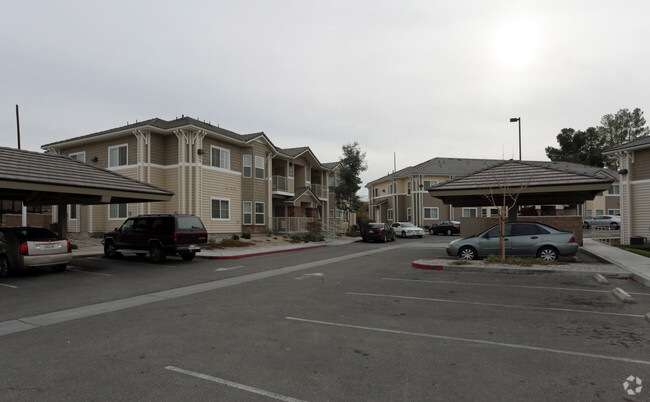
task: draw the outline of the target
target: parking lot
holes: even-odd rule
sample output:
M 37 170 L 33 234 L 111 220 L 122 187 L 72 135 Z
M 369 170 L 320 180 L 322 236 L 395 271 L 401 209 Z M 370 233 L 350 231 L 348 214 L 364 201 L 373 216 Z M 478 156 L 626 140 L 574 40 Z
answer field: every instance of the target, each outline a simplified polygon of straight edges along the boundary
M 4 364 L 0 370 L 6 384 L 0 391 L 0 400 L 134 400 L 453 400 L 644 400 L 648 396 L 646 388 L 632 396 L 622 387 L 629 376 L 650 380 L 650 325 L 643 316 L 650 311 L 650 291 L 631 280 L 613 280 L 607 285 L 598 285 L 589 275 L 561 274 L 524 275 L 426 271 L 411 268 L 411 260 L 445 255 L 435 242 L 447 242 L 449 238 L 426 236 L 422 239 L 399 239 L 393 243 L 359 243 L 235 260 L 196 260 L 187 262 L 170 258 L 162 267 L 134 257 L 111 261 L 101 258 L 75 258 L 69 272 L 60 275 L 44 271 L 1 281 L 0 300 L 6 307 L 0 313 L 0 329 L 14 328 L 2 334 Z M 634 304 L 621 303 L 610 291 L 620 286 L 638 301 Z

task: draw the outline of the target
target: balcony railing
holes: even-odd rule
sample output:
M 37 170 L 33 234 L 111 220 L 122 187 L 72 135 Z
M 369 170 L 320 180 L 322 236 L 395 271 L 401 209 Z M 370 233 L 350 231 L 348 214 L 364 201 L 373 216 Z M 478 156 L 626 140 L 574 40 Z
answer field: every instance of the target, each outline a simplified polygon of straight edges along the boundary
M 319 198 L 327 198 L 328 196 L 328 187 L 320 184 L 311 184 L 311 191 Z
M 314 218 L 304 217 L 274 217 L 272 224 L 272 231 L 280 233 L 304 233 L 308 232 L 308 223 L 314 221 Z
M 294 193 L 293 184 L 293 179 L 282 176 L 273 175 L 272 178 L 272 187 L 273 185 L 272 191 L 285 192 Z

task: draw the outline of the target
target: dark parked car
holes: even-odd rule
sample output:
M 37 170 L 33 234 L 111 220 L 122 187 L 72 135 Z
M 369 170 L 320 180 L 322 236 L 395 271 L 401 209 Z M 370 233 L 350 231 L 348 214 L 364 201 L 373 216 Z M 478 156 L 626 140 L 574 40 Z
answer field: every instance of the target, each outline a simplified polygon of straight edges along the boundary
M 569 256 L 577 253 L 579 246 L 575 241 L 574 232 L 562 231 L 543 224 L 532 222 L 514 222 L 505 224 L 504 233 L 505 252 L 507 256 L 536 256 L 545 261 L 556 261 L 560 255 Z M 448 255 L 470 260 L 500 254 L 499 226 L 494 226 L 487 230 L 471 237 L 456 240 L 451 242 L 446 249 Z
M 451 235 L 460 233 L 460 221 L 441 221 L 439 223 L 432 225 L 429 229 L 429 234 L 434 235 L 442 234 L 450 236 Z
M 367 242 L 371 240 L 386 242 L 389 240 L 394 242 L 396 237 L 395 232 L 391 226 L 385 223 L 370 223 L 361 228 L 361 233 L 363 242 Z
M 142 256 L 148 252 L 153 263 L 162 263 L 167 256 L 179 255 L 186 261 L 192 260 L 197 252 L 208 246 L 208 234 L 200 218 L 192 215 L 175 215 L 143 215 L 127 219 L 121 227 L 104 234 L 104 255 L 109 258 L 114 258 L 121 252 L 132 252 Z
M 62 272 L 66 270 L 68 264 L 72 259 L 71 245 L 68 239 L 59 239 L 58 235 L 48 229 L 41 227 L 6 227 L 0 229 L 0 276 L 5 277 L 15 271 L 39 267 L 49 267 L 56 272 Z

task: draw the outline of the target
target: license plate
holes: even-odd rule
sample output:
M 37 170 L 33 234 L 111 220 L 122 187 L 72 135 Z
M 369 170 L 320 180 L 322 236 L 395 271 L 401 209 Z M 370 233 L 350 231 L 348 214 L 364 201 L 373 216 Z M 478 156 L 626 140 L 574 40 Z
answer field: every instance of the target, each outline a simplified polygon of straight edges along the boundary
M 55 243 L 42 243 L 37 245 L 37 248 L 39 248 L 43 250 L 48 250 L 57 249 L 61 246 L 59 244 Z
M 199 247 L 201 246 L 194 245 L 190 245 L 189 248 L 189 250 L 193 251 L 202 249 Z

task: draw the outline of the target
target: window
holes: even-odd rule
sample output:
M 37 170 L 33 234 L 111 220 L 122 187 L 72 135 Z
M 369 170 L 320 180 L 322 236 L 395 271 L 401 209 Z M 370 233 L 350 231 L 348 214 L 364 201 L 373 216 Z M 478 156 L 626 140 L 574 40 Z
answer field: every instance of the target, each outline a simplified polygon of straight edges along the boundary
M 127 166 L 128 162 L 127 159 L 128 151 L 127 153 L 128 147 L 125 143 L 124 145 L 109 147 L 109 167 Z
M 230 169 L 230 152 L 229 150 L 211 146 L 211 166 L 223 169 Z
M 609 215 L 613 215 L 620 216 L 620 209 L 608 209 L 608 213 Z
M 329 210 L 329 215 L 330 219 L 333 218 L 334 218 L 334 210 L 332 209 Z
M 393 184 L 389 184 L 387 190 L 387 194 L 393 194 Z
M 294 166 L 292 162 L 289 163 L 288 173 L 288 177 L 293 178 L 294 176 Z
M 76 220 L 77 218 L 77 204 L 70 204 L 69 209 L 70 207 L 69 215 L 69 219 L 72 220 Z
M 477 209 L 475 208 L 463 208 L 462 211 L 462 217 L 465 218 L 473 218 L 477 217 Z
M 380 189 L 378 188 L 374 188 L 374 195 L 375 197 L 379 197 L 380 193 Z
M 412 189 L 412 182 L 410 181 L 408 182 L 407 183 L 407 195 L 411 195 Z
M 265 175 L 265 170 L 264 163 L 265 165 L 265 160 L 264 158 L 259 156 L 255 156 L 255 177 L 259 179 L 264 179 Z
M 620 188 L 618 184 L 613 184 L 610 189 L 608 193 L 608 195 L 620 195 Z
M 593 210 L 586 210 L 586 215 L 589 219 L 590 218 L 593 216 Z
M 392 220 L 394 219 L 393 216 L 393 211 L 392 209 L 388 209 L 387 212 L 387 218 L 388 220 Z
M 484 217 L 488 217 L 488 209 L 486 208 L 482 208 L 481 211 L 481 217 L 486 218 Z
M 109 207 L 109 220 L 114 220 L 123 219 L 127 218 L 127 204 L 123 203 L 124 204 L 110 204 Z
M 412 220 L 412 208 L 407 208 L 407 221 L 411 222 Z
M 438 184 L 438 181 L 436 180 L 424 180 L 423 183 L 424 187 L 422 188 L 425 189 L 425 190 Z
M 211 204 L 212 209 L 211 218 L 214 220 L 229 220 L 230 216 L 230 201 L 222 199 L 212 199 L 212 206 Z
M 248 225 L 252 224 L 252 202 L 250 201 L 244 201 L 243 204 L 243 224 Z
M 265 222 L 265 204 L 262 202 L 256 202 L 255 205 L 255 224 L 263 225 Z
M 439 211 L 437 207 L 425 207 L 423 213 L 424 211 L 424 219 L 435 220 L 439 219 Z
M 85 152 L 78 152 L 80 153 L 75 153 L 69 154 L 69 156 L 71 159 L 78 160 L 84 162 L 85 162 Z
M 243 157 L 243 177 L 246 178 L 251 178 L 252 176 L 252 155 L 248 154 L 244 154 Z
M 330 188 L 334 187 L 335 179 L 333 175 L 331 173 L 328 177 L 328 185 Z
M 596 212 L 596 216 L 600 216 L 604 214 L 603 210 L 598 210 L 597 208 Z

